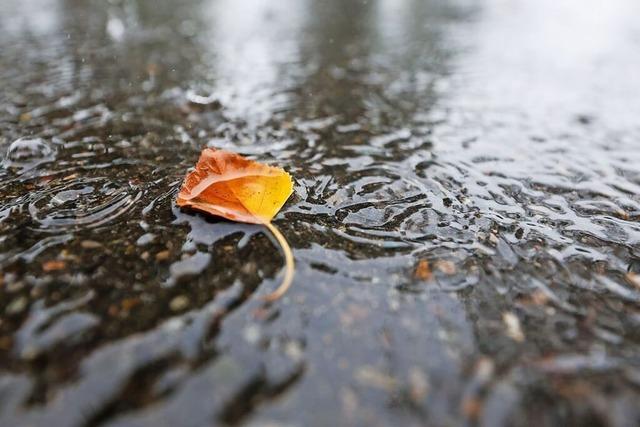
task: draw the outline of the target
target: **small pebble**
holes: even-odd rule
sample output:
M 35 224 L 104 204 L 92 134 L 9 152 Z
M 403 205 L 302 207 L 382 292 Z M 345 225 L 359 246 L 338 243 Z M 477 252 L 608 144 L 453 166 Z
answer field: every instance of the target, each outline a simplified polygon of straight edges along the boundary
M 507 329 L 506 333 L 509 337 L 515 341 L 520 342 L 524 341 L 524 335 L 522 331 L 518 317 L 514 314 L 510 312 L 503 313 L 503 320 Z
M 159 261 L 165 261 L 169 258 L 170 254 L 168 250 L 163 250 L 165 251 L 158 252 L 156 255 L 156 260 Z
M 414 403 L 419 404 L 424 401 L 427 395 L 429 390 L 429 386 L 427 378 L 422 370 L 418 366 L 413 366 L 409 371 L 409 395 Z
M 169 306 L 172 311 L 176 312 L 181 311 L 188 307 L 190 303 L 189 298 L 183 295 L 179 295 L 179 296 L 174 297 L 170 302 Z
M 140 246 L 144 246 L 149 244 L 153 242 L 155 240 L 156 236 L 152 233 L 145 233 L 137 239 L 136 244 L 136 245 Z
M 397 388 L 398 384 L 396 379 L 383 371 L 378 370 L 371 366 L 363 365 L 356 370 L 355 376 L 356 380 L 366 386 L 379 389 L 390 392 Z
M 456 273 L 456 268 L 455 264 L 451 261 L 447 260 L 438 260 L 435 264 L 436 268 L 442 272 L 448 275 L 452 275 Z
M 89 240 L 85 240 L 81 242 L 81 247 L 85 249 L 94 249 L 102 247 L 102 244 L 96 241 Z
M 295 362 L 300 362 L 303 358 L 303 350 L 300 344 L 296 341 L 289 341 L 284 347 L 285 353 L 289 358 Z
M 46 272 L 58 271 L 63 269 L 66 267 L 66 263 L 64 261 L 56 260 L 52 260 L 44 263 L 42 266 L 43 271 Z
M 423 280 L 430 280 L 432 277 L 432 273 L 429 262 L 429 261 L 424 259 L 419 261 L 416 267 L 414 272 L 414 276 L 418 279 Z
M 243 330 L 243 336 L 246 341 L 251 344 L 256 344 L 260 338 L 261 336 L 260 328 L 257 325 L 253 324 L 248 326 Z
M 628 272 L 625 277 L 628 282 L 633 285 L 637 288 L 640 288 L 640 275 L 636 273 L 632 272 Z
M 140 304 L 141 302 L 139 298 L 126 298 L 121 301 L 121 308 L 126 311 L 130 311 L 136 306 Z
M 27 305 L 28 301 L 26 297 L 22 296 L 15 299 L 8 305 L 6 309 L 6 313 L 11 315 L 18 314 L 24 311 Z

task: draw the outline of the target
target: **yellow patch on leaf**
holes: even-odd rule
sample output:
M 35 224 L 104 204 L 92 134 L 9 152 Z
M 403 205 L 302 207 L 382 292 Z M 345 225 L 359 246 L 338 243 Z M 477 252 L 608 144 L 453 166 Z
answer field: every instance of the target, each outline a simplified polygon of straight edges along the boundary
M 291 176 L 283 169 L 262 164 L 247 159 L 235 153 L 207 148 L 202 153 L 194 171 L 187 175 L 177 199 L 178 206 L 185 206 L 236 221 L 260 224 L 271 221 L 292 193 L 293 187 Z
M 293 257 L 287 241 L 271 223 L 272 219 L 278 212 L 293 192 L 292 177 L 283 169 L 262 164 L 245 158 L 236 153 L 208 148 L 203 150 L 194 170 L 187 174 L 176 200 L 177 206 L 186 207 L 235 221 L 265 225 L 274 235 L 282 247 L 285 254 L 287 266 L 283 282 L 275 292 L 266 297 L 271 302 L 284 294 L 290 285 L 293 275 Z

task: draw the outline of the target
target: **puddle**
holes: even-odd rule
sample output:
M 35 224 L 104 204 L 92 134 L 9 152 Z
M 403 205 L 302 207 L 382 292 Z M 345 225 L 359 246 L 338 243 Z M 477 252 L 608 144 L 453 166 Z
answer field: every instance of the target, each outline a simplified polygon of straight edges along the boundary
M 213 423 L 260 425 L 550 425 L 591 421 L 618 426 L 619 417 L 637 420 L 640 276 L 640 127 L 640 84 L 633 71 L 640 69 L 639 6 L 627 0 L 586 8 L 579 2 L 504 2 L 328 1 L 241 2 L 222 0 L 92 2 L 8 0 L 0 6 L 0 85 L 0 310 L 0 423 L 8 425 L 204 425 Z M 280 302 L 267 307 L 259 300 L 278 286 L 283 260 L 276 243 L 262 227 L 228 222 L 178 210 L 173 201 L 184 175 L 207 145 L 227 149 L 286 168 L 295 178 L 294 194 L 274 221 L 292 246 L 298 264 L 293 288 Z

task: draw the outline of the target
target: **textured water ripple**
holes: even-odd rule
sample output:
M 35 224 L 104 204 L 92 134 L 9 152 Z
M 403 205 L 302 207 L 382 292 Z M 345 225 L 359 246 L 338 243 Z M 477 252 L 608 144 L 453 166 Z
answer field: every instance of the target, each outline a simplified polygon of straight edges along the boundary
M 376 425 L 548 425 L 592 421 L 612 425 L 638 417 L 636 405 L 640 368 L 637 362 L 640 289 L 640 183 L 637 116 L 640 89 L 629 71 L 639 67 L 636 10 L 631 1 L 617 0 L 597 9 L 572 2 L 453 4 L 434 2 L 282 2 L 188 1 L 177 7 L 171 2 L 73 2 L 49 0 L 39 6 L 13 0 L 1 6 L 0 98 L 0 309 L 0 420 L 6 425 L 203 425 L 207 424 Z M 290 294 L 273 306 L 263 306 L 258 298 L 276 287 L 282 261 L 274 243 L 261 227 L 230 223 L 179 210 L 172 202 L 184 174 L 205 146 L 223 148 L 284 166 L 295 176 L 295 193 L 275 221 L 290 241 L 297 258 L 296 282 Z

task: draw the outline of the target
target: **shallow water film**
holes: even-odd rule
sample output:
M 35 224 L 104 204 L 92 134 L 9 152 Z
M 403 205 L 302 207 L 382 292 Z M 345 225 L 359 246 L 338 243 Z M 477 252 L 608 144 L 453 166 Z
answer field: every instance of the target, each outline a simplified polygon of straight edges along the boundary
M 637 1 L 417 0 L 250 0 L 2 0 L 0 12 L 0 426 L 199 426 L 216 425 L 287 426 L 545 426 L 560 425 L 631 426 L 640 424 L 640 5 Z M 286 169 L 295 177 L 294 194 L 273 222 L 289 240 L 297 262 L 293 288 L 280 300 L 268 306 L 259 298 L 273 291 L 281 280 L 283 259 L 274 238 L 262 227 L 219 220 L 176 208 L 174 199 L 184 176 L 206 146 L 230 150 Z

